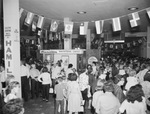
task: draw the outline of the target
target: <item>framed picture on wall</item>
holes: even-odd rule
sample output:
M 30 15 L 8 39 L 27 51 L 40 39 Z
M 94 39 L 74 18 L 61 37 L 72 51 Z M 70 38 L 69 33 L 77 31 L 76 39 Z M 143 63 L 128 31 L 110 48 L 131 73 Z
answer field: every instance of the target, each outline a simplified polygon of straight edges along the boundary
M 67 55 L 62 55 L 61 58 L 63 62 L 64 66 L 68 66 L 69 62 L 69 56 Z

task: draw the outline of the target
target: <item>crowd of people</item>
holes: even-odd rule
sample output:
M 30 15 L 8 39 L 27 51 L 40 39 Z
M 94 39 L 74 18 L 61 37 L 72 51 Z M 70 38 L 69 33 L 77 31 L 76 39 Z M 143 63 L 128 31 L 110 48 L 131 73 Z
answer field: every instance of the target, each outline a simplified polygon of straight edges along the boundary
M 87 64 L 87 66 L 83 72 L 78 72 L 78 69 L 75 69 L 72 63 L 69 64 L 67 69 L 64 69 L 64 66 L 62 60 L 58 60 L 56 63 L 50 62 L 46 60 L 44 62 L 30 58 L 27 63 L 25 60 L 21 60 L 21 64 L 20 68 L 21 72 L 21 83 L 17 82 L 14 76 L 5 77 L 5 69 L 4 65 L 1 65 L 0 80 L 1 81 L 0 88 L 0 108 L 4 114 L 22 114 L 24 111 L 23 105 L 23 101 L 28 103 L 28 100 L 33 99 L 42 98 L 43 102 L 49 102 L 49 94 L 51 93 L 55 101 L 55 114 L 61 113 L 62 114 L 71 114 L 86 113 L 86 110 L 90 110 L 92 114 L 147 114 L 150 110 L 150 59 L 132 56 L 125 56 L 111 55 L 100 59 L 99 61 L 93 61 L 92 64 Z M 17 94 L 21 85 L 22 98 L 18 98 Z M 10 106 L 13 105 L 13 108 Z

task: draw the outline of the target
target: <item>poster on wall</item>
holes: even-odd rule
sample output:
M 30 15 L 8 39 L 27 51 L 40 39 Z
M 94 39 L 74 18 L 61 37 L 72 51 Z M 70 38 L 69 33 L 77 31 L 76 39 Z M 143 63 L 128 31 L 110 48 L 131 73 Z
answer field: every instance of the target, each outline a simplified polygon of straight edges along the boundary
M 63 62 L 64 66 L 68 66 L 69 62 L 69 56 L 65 55 L 62 55 L 61 58 Z

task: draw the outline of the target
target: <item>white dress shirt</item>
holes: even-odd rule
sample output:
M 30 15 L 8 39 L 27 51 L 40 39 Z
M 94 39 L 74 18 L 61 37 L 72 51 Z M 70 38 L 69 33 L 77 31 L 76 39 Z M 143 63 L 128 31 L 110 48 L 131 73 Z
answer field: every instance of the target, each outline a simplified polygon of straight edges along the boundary
M 101 98 L 100 96 L 97 102 L 96 111 L 97 114 L 117 114 L 119 111 L 120 103 L 118 99 L 114 96 L 112 92 L 105 92 L 102 96 L 101 94 Z
M 45 72 L 39 75 L 41 76 L 38 77 L 38 81 L 41 82 L 42 82 L 43 85 L 50 84 L 51 86 L 52 82 L 50 76 L 51 75 L 47 72 Z
M 30 75 L 28 67 L 27 67 L 23 65 L 21 65 L 20 68 L 20 75 L 21 77 L 26 76 L 29 78 Z

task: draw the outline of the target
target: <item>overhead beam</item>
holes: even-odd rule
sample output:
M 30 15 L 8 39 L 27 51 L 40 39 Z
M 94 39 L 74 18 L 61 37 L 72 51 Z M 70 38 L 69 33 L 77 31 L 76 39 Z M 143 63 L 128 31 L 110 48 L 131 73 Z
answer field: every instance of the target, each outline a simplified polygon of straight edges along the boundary
M 147 37 L 147 32 L 138 32 L 134 33 L 126 32 L 125 35 L 125 37 Z

